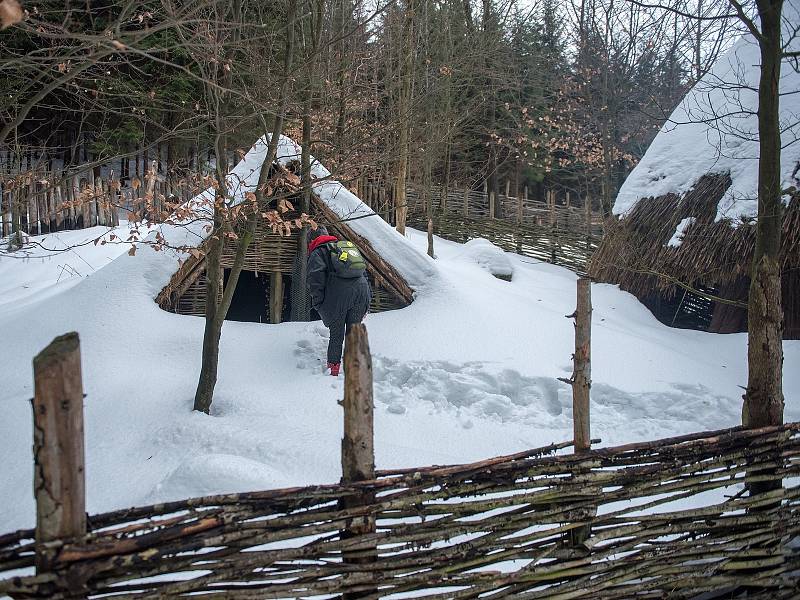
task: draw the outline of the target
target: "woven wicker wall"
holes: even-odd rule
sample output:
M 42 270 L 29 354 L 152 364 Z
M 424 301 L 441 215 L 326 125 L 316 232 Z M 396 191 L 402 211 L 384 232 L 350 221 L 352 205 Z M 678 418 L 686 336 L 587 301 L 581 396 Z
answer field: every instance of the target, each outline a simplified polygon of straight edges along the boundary
M 295 229 L 290 236 L 279 236 L 266 227 L 259 226 L 245 255 L 244 270 L 262 273 L 279 272 L 292 275 L 297 253 L 298 233 Z M 173 290 L 186 289 L 182 293 L 164 294 L 171 299 L 160 302 L 161 306 L 166 310 L 180 314 L 200 316 L 205 315 L 206 274 L 204 268 L 195 272 L 185 269 L 177 273 L 168 287 Z M 379 312 L 403 308 L 409 304 L 396 294 L 372 265 L 368 263 L 368 274 L 373 293 L 373 297 L 370 312 Z M 221 263 L 223 269 L 232 268 L 236 242 L 232 241 L 225 246 Z M 178 280 L 187 277 L 194 277 L 194 281 L 188 286 L 182 286 Z

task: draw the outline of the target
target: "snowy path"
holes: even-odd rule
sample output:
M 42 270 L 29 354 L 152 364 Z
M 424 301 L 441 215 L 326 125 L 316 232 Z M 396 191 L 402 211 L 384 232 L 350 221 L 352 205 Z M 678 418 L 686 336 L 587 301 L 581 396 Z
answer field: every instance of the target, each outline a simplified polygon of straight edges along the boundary
M 219 385 L 210 417 L 190 411 L 199 365 L 203 320 L 160 311 L 151 299 L 174 269 L 174 260 L 146 250 L 108 262 L 125 248 L 88 245 L 77 251 L 92 267 L 59 281 L 66 255 L 26 262 L 0 258 L 0 332 L 4 350 L 0 364 L 0 450 L 5 458 L 0 487 L 0 532 L 34 524 L 31 486 L 31 358 L 56 335 L 72 329 L 81 333 L 85 387 L 88 499 L 91 512 L 209 493 L 338 481 L 340 474 L 339 458 L 342 380 L 324 376 L 321 371 L 327 332 L 319 323 L 227 323 L 223 332 Z M 574 309 L 575 275 L 567 270 L 506 254 L 515 272 L 511 283 L 493 278 L 462 245 L 436 240 L 438 276 L 408 309 L 369 316 L 366 322 L 374 357 L 377 465 L 381 468 L 470 461 L 571 438 L 571 394 L 556 378 L 571 372 L 572 324 L 564 316 Z M 718 335 L 670 329 L 657 322 L 633 297 L 607 285 L 594 285 L 592 434 L 610 445 L 738 424 L 746 372 L 746 336 Z M 785 346 L 787 419 L 800 419 L 800 342 L 786 342 Z M 92 233 L 64 232 L 64 244 Z M 413 244 L 424 248 L 424 235 L 410 231 Z

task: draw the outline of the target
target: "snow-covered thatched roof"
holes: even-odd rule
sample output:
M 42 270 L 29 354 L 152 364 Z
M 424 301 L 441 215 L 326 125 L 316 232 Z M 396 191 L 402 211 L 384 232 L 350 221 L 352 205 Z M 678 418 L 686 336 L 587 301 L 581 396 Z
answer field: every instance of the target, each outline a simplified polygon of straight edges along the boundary
M 730 175 L 731 184 L 718 203 L 716 218 L 737 221 L 742 217 L 754 217 L 757 213 L 758 147 L 757 94 L 760 71 L 760 51 L 756 41 L 750 33 L 742 36 L 689 93 L 674 111 L 641 160 L 620 189 L 613 210 L 614 214 L 626 217 L 641 199 L 672 194 L 682 195 L 692 189 L 704 175 Z M 783 149 L 781 169 L 784 188 L 798 184 L 797 166 L 800 161 L 800 141 L 794 142 L 800 138 L 800 75 L 796 69 L 796 62 L 787 60 L 782 65 L 780 109 Z M 800 36 L 794 37 L 795 31 L 800 25 L 800 0 L 788 0 L 784 6 L 784 43 L 792 50 L 800 50 Z
M 417 290 L 438 273 L 432 260 L 421 252 L 343 185 L 331 177 L 331 173 L 312 156 L 312 177 L 315 181 L 312 188 L 313 192 L 322 203 L 353 232 L 368 242 L 376 252 L 400 274 L 412 289 Z M 266 157 L 270 135 L 265 135 L 258 140 L 228 175 L 230 193 L 236 198 L 243 198 L 246 193 L 255 190 L 262 165 Z M 300 160 L 302 148 L 289 137 L 281 136 L 277 151 L 277 161 L 284 165 Z

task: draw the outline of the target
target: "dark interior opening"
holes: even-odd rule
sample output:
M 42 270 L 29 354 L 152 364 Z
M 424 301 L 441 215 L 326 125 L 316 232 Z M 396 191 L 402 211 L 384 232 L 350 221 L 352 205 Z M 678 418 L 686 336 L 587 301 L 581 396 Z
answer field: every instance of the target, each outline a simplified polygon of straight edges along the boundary
M 696 294 L 684 289 L 680 289 L 670 298 L 660 294 L 655 294 L 642 299 L 643 304 L 645 304 L 659 321 L 671 327 L 708 331 L 714 311 L 715 302 L 707 297 Z M 698 291 L 711 295 L 716 295 L 716 290 L 702 286 L 697 286 Z
M 246 270 L 242 270 L 225 320 L 248 322 L 271 323 L 270 312 L 270 296 L 272 287 L 271 274 Z M 373 278 L 369 276 L 373 294 L 370 312 L 378 312 L 400 308 L 405 306 L 393 296 L 375 285 Z M 292 300 L 296 291 L 292 287 L 292 275 L 285 273 L 281 274 L 283 293 L 280 322 L 292 321 Z M 310 309 L 309 321 L 321 320 L 320 316 L 316 310 Z M 230 269 L 223 269 L 223 283 L 226 288 L 230 277 Z
M 240 274 L 230 307 L 225 320 L 268 323 L 269 319 L 269 291 L 270 281 L 269 274 L 243 270 Z M 224 285 L 227 287 L 231 269 L 224 269 Z

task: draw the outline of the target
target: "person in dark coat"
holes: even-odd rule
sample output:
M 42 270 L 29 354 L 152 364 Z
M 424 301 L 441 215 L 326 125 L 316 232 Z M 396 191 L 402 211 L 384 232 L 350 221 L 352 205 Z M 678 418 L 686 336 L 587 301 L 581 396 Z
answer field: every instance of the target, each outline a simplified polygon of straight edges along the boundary
M 331 253 L 327 243 L 339 241 L 336 237 L 329 235 L 324 226 L 319 226 L 309 233 L 307 284 L 310 291 L 312 306 L 318 313 L 330 334 L 327 355 L 327 363 L 331 375 L 338 376 L 340 368 L 344 339 L 352 324 L 360 323 L 368 311 L 371 299 L 371 291 L 365 269 L 362 276 L 351 278 L 344 278 L 336 275 L 331 262 Z

